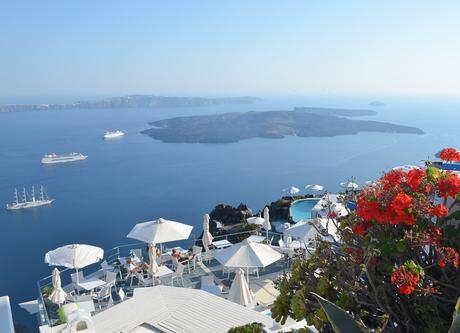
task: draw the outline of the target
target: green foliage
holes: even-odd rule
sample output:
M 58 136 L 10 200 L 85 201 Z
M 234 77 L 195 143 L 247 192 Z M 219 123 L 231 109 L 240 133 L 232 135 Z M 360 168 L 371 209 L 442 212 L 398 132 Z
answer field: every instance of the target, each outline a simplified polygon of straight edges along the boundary
M 263 327 L 261 323 L 252 323 L 246 325 L 232 328 L 227 332 L 229 333 L 263 333 Z
M 351 316 L 345 311 L 333 303 L 329 301 L 317 294 L 312 293 L 316 298 L 320 304 L 331 324 L 333 328 L 336 333 L 362 333 L 364 332 L 360 325 L 356 322 L 352 316 Z
M 44 298 L 48 298 L 51 294 L 53 290 L 53 288 L 51 287 L 44 287 L 41 289 L 42 293 L 42 294 Z

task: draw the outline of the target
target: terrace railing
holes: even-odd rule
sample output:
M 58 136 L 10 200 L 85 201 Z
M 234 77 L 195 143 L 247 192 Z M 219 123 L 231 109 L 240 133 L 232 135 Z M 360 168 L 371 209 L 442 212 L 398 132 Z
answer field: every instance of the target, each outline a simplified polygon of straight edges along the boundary
M 50 318 L 46 304 L 49 302 L 43 294 L 46 287 L 52 288 L 52 274 L 37 281 L 39 310 L 39 320 L 41 325 L 46 325 L 53 326 L 57 324 L 57 320 Z M 130 250 L 139 248 L 142 249 L 146 247 L 146 242 L 135 242 L 126 244 L 119 245 L 105 252 L 104 261 L 105 259 L 109 265 L 115 263 L 118 258 L 126 257 L 130 255 Z M 259 234 L 263 237 L 267 235 L 266 231 L 252 230 L 244 231 L 213 236 L 215 241 L 226 239 L 233 243 L 239 242 L 252 235 Z M 66 286 L 71 284 L 70 274 L 75 271 L 67 268 L 60 271 L 61 275 L 62 286 Z M 99 265 L 92 265 L 87 268 L 81 269 L 80 271 L 84 272 L 84 276 L 89 276 L 99 270 Z M 272 240 L 272 244 L 276 244 L 283 235 L 282 233 L 274 232 L 269 231 L 268 234 L 268 239 Z M 190 237 L 188 242 L 177 242 L 175 243 L 189 244 L 185 246 L 190 248 L 195 244 L 199 243 L 201 240 L 192 234 Z

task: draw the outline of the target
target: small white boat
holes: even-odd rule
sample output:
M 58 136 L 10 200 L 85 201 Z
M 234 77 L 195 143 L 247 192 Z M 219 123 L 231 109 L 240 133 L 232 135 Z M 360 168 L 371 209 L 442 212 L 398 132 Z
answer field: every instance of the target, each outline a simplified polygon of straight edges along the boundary
M 104 139 L 109 139 L 121 137 L 125 135 L 125 133 L 119 130 L 115 130 L 117 131 L 109 131 L 104 134 Z
M 88 156 L 78 153 L 72 152 L 74 153 L 60 155 L 53 153 L 42 156 L 44 157 L 40 160 L 42 164 L 48 164 L 63 163 L 76 161 L 85 160 Z
M 40 197 L 38 198 L 35 197 L 35 190 L 32 186 L 31 196 L 31 200 L 27 201 L 27 195 L 25 187 L 23 190 L 22 200 L 20 203 L 18 196 L 18 192 L 15 188 L 14 198 L 14 202 L 6 205 L 7 210 L 17 210 L 37 207 L 51 204 L 55 199 L 51 199 L 46 196 L 43 186 L 41 186 Z

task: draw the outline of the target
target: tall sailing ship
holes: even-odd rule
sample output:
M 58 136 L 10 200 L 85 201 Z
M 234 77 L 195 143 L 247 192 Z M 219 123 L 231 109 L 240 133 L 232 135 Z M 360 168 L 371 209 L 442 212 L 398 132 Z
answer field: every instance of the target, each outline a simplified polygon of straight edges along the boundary
M 33 186 L 31 192 L 30 200 L 28 200 L 27 195 L 26 189 L 23 187 L 22 195 L 22 199 L 23 200 L 19 201 L 18 192 L 15 188 L 14 197 L 14 202 L 6 205 L 7 210 L 17 210 L 37 207 L 51 204 L 55 199 L 51 199 L 46 196 L 44 189 L 42 185 L 40 188 L 40 194 L 37 199 L 35 193 L 35 189 Z

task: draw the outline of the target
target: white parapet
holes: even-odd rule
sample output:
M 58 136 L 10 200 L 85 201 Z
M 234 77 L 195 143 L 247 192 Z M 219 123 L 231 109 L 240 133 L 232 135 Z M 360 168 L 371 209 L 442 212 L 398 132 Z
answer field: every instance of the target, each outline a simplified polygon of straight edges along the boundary
M 14 333 L 14 327 L 11 309 L 9 298 L 8 296 L 3 296 L 1 297 L 0 298 L 0 332 L 5 333 Z

